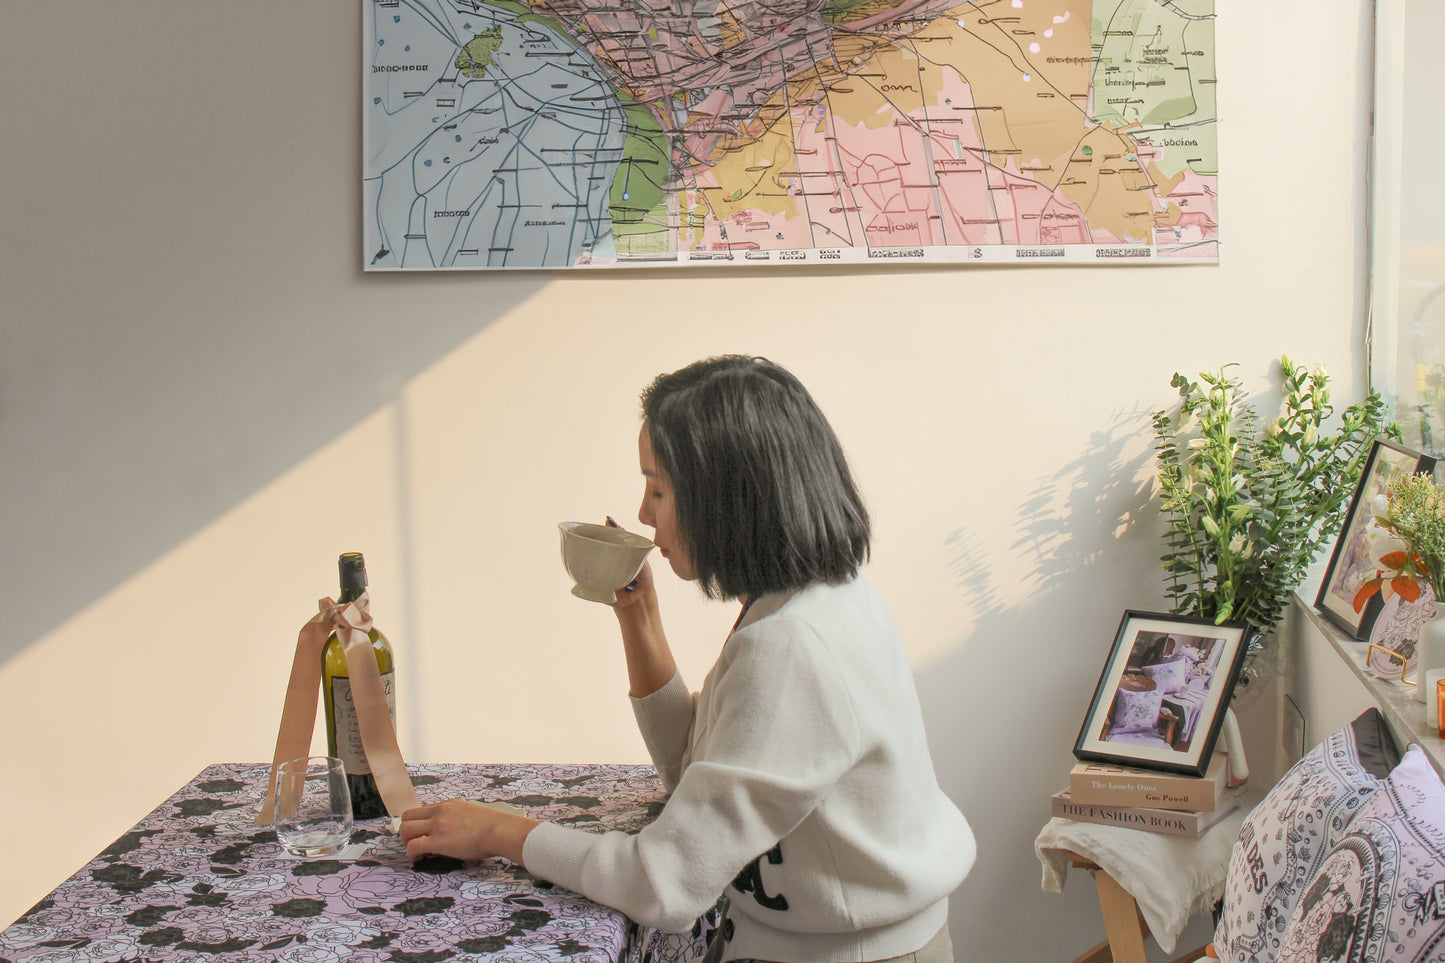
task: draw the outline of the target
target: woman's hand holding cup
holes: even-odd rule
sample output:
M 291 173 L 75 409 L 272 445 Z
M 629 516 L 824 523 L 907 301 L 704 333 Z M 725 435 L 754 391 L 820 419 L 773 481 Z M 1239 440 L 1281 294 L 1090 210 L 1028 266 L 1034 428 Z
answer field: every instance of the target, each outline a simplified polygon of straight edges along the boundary
M 616 600 L 613 604 L 615 609 L 624 609 L 634 605 L 646 598 L 655 598 L 655 585 L 649 560 L 644 562 L 636 577 L 627 585 L 616 589 Z M 622 528 L 611 516 L 607 516 L 606 523 L 609 527 Z

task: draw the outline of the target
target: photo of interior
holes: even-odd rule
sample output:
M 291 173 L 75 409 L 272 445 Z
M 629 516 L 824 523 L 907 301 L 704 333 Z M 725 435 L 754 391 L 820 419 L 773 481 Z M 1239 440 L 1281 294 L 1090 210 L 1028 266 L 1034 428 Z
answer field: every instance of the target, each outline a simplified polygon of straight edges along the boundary
M 1194 738 L 1201 708 L 1217 674 L 1223 647 L 1220 639 L 1140 631 L 1131 648 L 1128 661 L 1107 717 L 1109 722 L 1099 736 L 1102 741 L 1170 750 L 1187 753 Z

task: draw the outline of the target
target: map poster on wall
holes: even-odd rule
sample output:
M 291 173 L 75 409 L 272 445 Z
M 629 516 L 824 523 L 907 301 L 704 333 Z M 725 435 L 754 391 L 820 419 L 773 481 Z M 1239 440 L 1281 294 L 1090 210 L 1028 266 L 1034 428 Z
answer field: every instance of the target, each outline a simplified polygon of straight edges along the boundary
M 363 0 L 364 266 L 370 270 L 533 269 L 689 265 L 975 263 L 1216 263 L 1218 259 L 1214 0 L 492 0 Z

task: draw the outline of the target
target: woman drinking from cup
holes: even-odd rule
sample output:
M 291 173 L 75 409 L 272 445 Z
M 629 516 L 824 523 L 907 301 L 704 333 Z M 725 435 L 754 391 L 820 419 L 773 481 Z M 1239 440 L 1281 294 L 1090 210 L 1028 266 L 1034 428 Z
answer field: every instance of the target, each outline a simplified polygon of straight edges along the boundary
M 643 393 L 639 459 L 645 487 L 639 517 L 677 577 L 696 582 L 708 597 L 739 602 L 740 613 L 700 691 L 692 694 L 679 674 L 663 629 L 650 565 L 612 606 L 620 627 L 634 710 L 650 754 L 671 795 L 658 819 L 638 834 L 594 834 L 455 800 L 406 812 L 400 832 L 413 859 L 429 853 L 474 859 L 498 855 L 523 864 L 530 872 L 620 910 L 642 924 L 680 932 L 726 895 L 727 914 L 707 961 L 750 959 L 818 963 L 889 960 L 950 961 L 947 900 L 972 865 L 976 845 L 966 820 L 937 785 L 907 656 L 885 605 L 859 571 L 869 552 L 870 523 L 835 435 L 806 389 L 788 371 L 763 359 L 729 356 L 699 362 L 656 379 Z

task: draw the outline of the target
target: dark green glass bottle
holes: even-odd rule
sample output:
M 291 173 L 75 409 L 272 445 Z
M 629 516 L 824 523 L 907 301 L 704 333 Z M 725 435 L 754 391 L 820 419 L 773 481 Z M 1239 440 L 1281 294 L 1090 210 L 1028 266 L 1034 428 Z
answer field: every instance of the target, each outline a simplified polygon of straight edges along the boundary
M 334 632 L 324 647 L 322 657 L 322 684 L 327 734 L 328 754 L 342 758 L 350 793 L 354 818 L 362 819 L 386 816 L 386 809 L 363 751 L 351 690 L 348 666 L 342 643 Z M 344 553 L 339 557 L 340 589 L 339 602 L 344 603 L 356 600 L 369 585 L 362 553 Z M 392 649 L 386 637 L 373 626 L 369 633 L 372 651 L 377 661 L 394 728 L 396 723 L 395 700 L 395 675 Z

